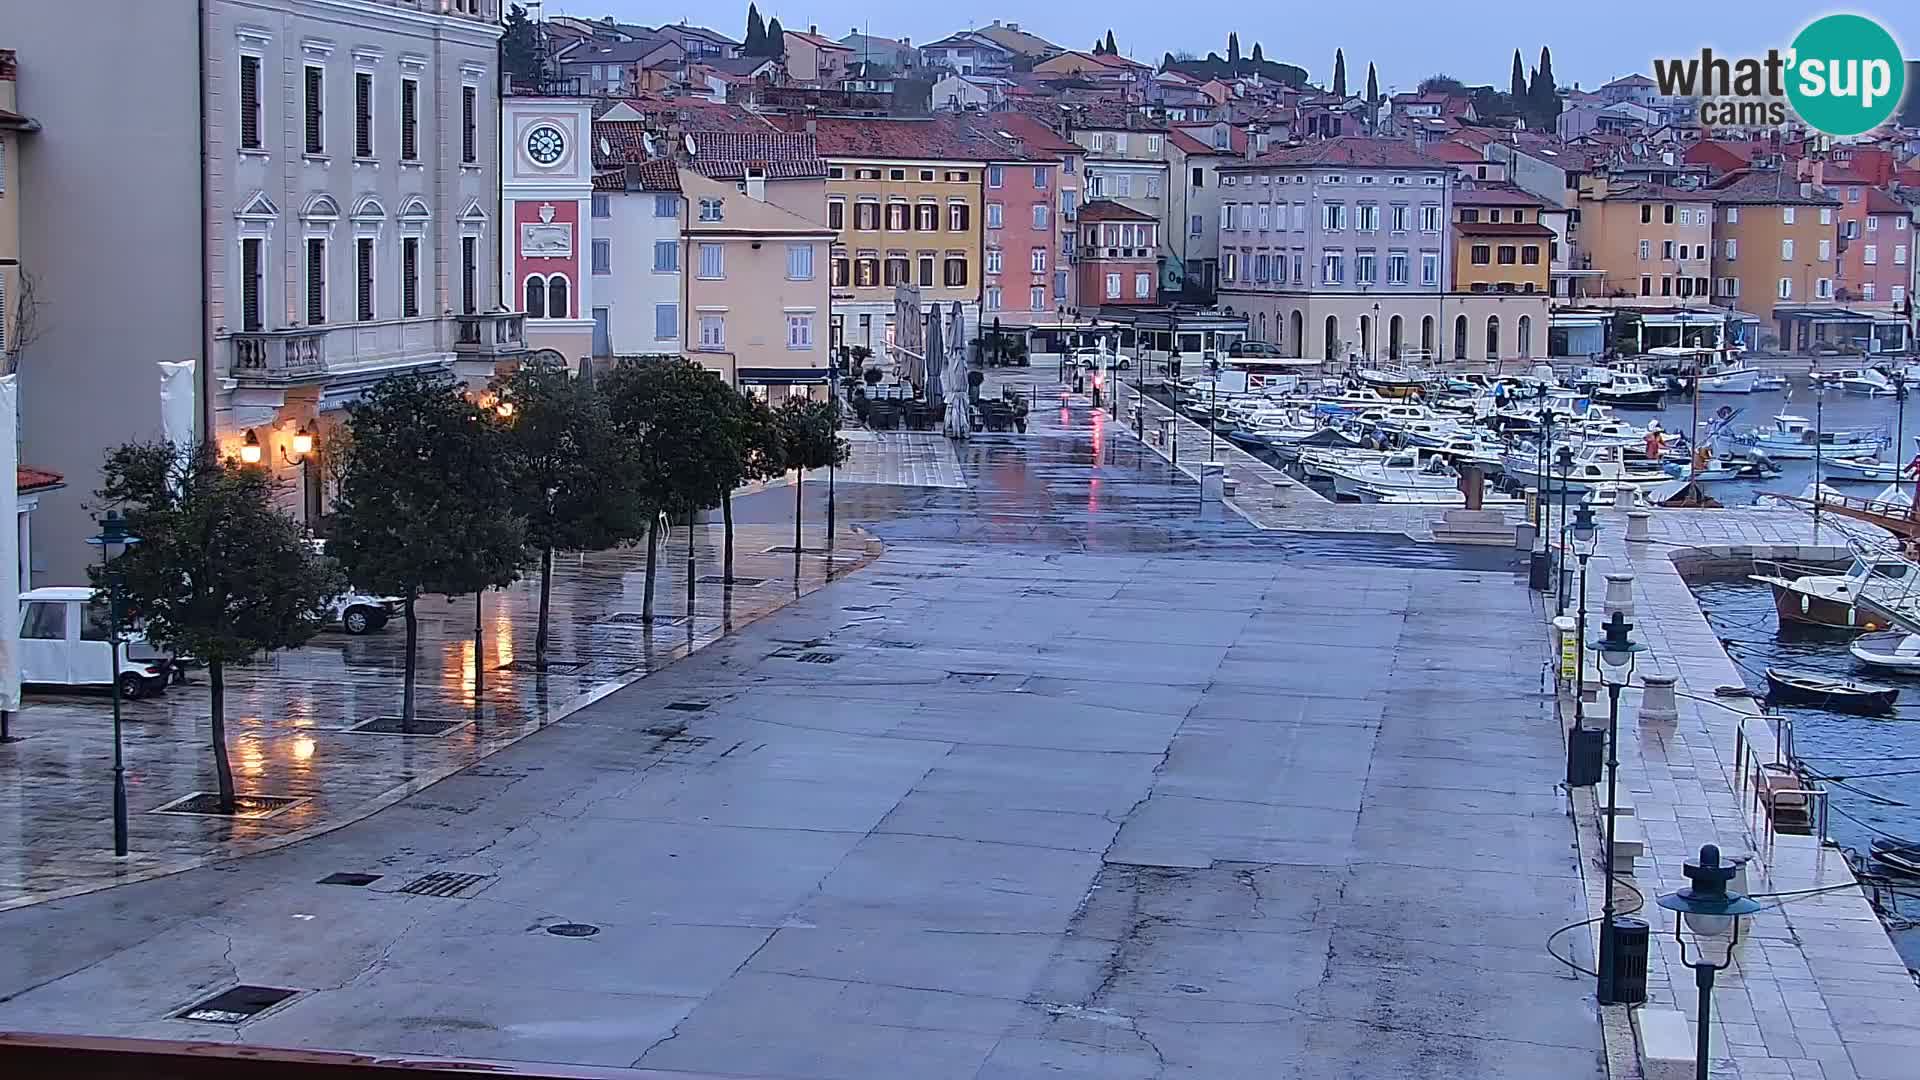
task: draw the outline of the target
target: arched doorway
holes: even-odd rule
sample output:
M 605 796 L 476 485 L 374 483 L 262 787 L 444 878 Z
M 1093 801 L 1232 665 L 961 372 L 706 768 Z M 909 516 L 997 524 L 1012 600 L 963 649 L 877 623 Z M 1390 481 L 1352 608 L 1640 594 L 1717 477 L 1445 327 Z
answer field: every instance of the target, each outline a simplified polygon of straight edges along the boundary
M 1388 345 L 1389 357 L 1396 362 L 1401 359 L 1403 344 L 1403 319 L 1401 315 L 1396 314 L 1391 317 L 1389 324 L 1389 341 Z
M 1467 317 L 1463 314 L 1457 316 L 1454 329 L 1453 360 L 1465 359 L 1467 355 L 1468 321 Z
M 1268 315 L 1265 311 L 1259 314 L 1259 323 L 1258 340 L 1264 341 L 1268 340 Z
M 1362 359 L 1370 362 L 1373 357 L 1374 348 L 1372 320 L 1370 316 L 1362 314 L 1358 319 L 1359 354 Z
M 1301 312 L 1296 309 L 1291 314 L 1291 335 L 1292 349 L 1295 355 L 1306 356 L 1304 333 L 1304 320 Z
M 1531 359 L 1531 317 L 1522 315 L 1519 319 L 1517 325 L 1517 353 L 1521 359 Z
M 1335 316 L 1330 315 L 1325 319 L 1324 334 L 1324 359 L 1330 363 L 1339 359 L 1339 338 L 1338 321 Z
M 1426 359 L 1439 359 L 1435 353 L 1436 344 L 1435 337 L 1435 320 L 1432 315 L 1423 316 L 1421 332 L 1421 349 Z
M 1498 359 L 1500 355 L 1500 322 L 1498 316 L 1489 316 L 1486 325 L 1486 350 L 1485 357 L 1490 360 Z

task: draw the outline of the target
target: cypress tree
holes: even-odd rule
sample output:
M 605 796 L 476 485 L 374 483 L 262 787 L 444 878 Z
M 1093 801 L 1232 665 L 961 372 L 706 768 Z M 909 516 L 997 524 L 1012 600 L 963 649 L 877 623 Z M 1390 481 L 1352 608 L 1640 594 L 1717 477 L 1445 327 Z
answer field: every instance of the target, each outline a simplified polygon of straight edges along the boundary
M 767 22 L 764 55 L 771 57 L 784 57 L 785 53 L 784 38 L 784 31 L 777 16 Z
M 1525 68 L 1522 61 L 1520 52 L 1516 47 L 1513 56 L 1509 95 L 1517 109 L 1526 101 L 1528 89 Z
M 754 56 L 764 55 L 766 46 L 766 27 L 754 4 L 750 3 L 747 19 L 745 37 L 742 48 L 743 55 Z
M 1343 50 L 1337 49 L 1333 73 L 1332 90 L 1333 95 L 1340 98 L 1346 98 L 1346 71 Z
M 1117 48 L 1112 30 L 1110 28 L 1106 34 L 1104 42 L 1105 54 L 1111 56 L 1117 55 Z
M 1253 46 L 1251 54 L 1251 60 L 1257 66 L 1265 63 L 1262 47 L 1260 43 L 1256 41 Z
M 1227 47 L 1227 58 L 1229 63 L 1237 67 L 1241 59 L 1241 52 L 1236 32 L 1230 32 Z

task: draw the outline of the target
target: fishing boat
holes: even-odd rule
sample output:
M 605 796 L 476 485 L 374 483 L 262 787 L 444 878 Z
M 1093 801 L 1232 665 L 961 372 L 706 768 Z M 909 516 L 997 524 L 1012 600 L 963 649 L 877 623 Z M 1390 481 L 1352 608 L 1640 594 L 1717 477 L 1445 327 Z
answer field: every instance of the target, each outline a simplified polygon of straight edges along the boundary
M 1861 587 L 1869 578 L 1888 581 L 1903 581 L 1916 568 L 1896 554 L 1884 555 L 1863 552 L 1857 554 L 1846 572 L 1840 574 L 1799 572 L 1792 566 L 1775 562 L 1756 562 L 1756 569 L 1769 569 L 1774 572 L 1749 575 L 1749 580 L 1769 585 L 1780 623 L 1835 629 L 1880 629 L 1881 625 L 1871 612 L 1857 605 Z
M 1564 485 L 1566 490 L 1577 493 L 1587 492 L 1602 484 L 1640 487 L 1657 485 L 1671 479 L 1665 471 L 1644 463 L 1637 467 L 1627 462 L 1621 445 L 1588 445 L 1575 453 L 1572 468 L 1563 475 L 1552 454 L 1548 455 L 1547 475 L 1542 477 L 1538 460 L 1533 452 L 1519 451 L 1508 453 L 1503 459 L 1503 471 L 1511 479 L 1525 486 L 1538 488 L 1548 482 L 1556 491 Z
M 1361 466 L 1335 478 L 1335 489 L 1337 494 L 1350 494 L 1364 501 L 1398 500 L 1427 502 L 1437 497 L 1450 505 L 1453 496 L 1460 496 L 1460 504 L 1464 504 L 1464 497 L 1459 490 L 1459 476 L 1442 456 L 1431 456 L 1422 464 L 1414 454 L 1395 454 L 1375 466 Z
M 1376 367 L 1361 368 L 1355 374 L 1364 385 L 1383 396 L 1395 398 L 1406 398 L 1419 396 L 1425 389 L 1430 378 L 1426 373 L 1389 365 L 1384 365 Z
M 1861 664 L 1883 670 L 1907 672 L 1920 671 L 1920 635 L 1910 634 L 1903 630 L 1891 630 L 1860 635 L 1848 644 L 1849 653 Z
M 1757 375 L 1753 388 L 1755 392 L 1776 392 L 1786 390 L 1791 385 L 1791 381 L 1786 375 L 1772 374 Z
M 1846 393 L 1868 396 L 1892 395 L 1894 391 L 1893 383 L 1886 375 L 1872 368 L 1859 368 L 1810 373 L 1810 378 L 1817 384 Z
M 1794 705 L 1865 714 L 1885 713 L 1892 709 L 1899 693 L 1896 687 L 1832 677 L 1816 672 L 1770 668 L 1766 672 L 1769 703 L 1783 705 Z
M 1627 370 L 1612 370 L 1607 381 L 1591 389 L 1591 398 L 1598 403 L 1623 408 L 1662 409 L 1666 403 L 1666 386 L 1655 382 L 1639 371 Z
M 1730 361 L 1706 366 L 1697 377 L 1698 393 L 1703 394 L 1749 394 L 1759 389 L 1762 376 L 1758 370 L 1746 365 L 1744 360 L 1736 358 Z
M 1873 860 L 1886 868 L 1908 876 L 1920 876 L 1920 844 L 1883 837 L 1876 837 L 1870 841 L 1870 855 Z
M 1880 429 L 1860 428 L 1843 428 L 1816 431 L 1812 421 L 1803 416 L 1783 413 L 1773 417 L 1773 425 L 1769 428 L 1753 427 L 1742 433 L 1722 435 L 1722 440 L 1730 444 L 1758 449 L 1775 458 L 1792 459 L 1810 459 L 1816 456 L 1816 448 L 1823 454 L 1844 457 L 1876 452 L 1887 441 Z
M 1883 462 L 1874 456 L 1849 457 L 1824 459 L 1821 471 L 1823 479 L 1837 481 L 1896 483 L 1908 473 L 1907 467 L 1894 462 Z

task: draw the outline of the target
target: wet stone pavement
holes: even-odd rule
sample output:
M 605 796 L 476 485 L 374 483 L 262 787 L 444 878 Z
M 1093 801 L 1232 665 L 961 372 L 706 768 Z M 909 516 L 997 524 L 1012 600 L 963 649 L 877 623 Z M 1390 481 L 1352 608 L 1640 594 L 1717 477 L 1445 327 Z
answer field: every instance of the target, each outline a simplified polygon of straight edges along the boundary
M 1534 613 L 1509 553 L 1412 546 L 1404 538 L 1261 532 L 1234 515 L 1202 515 L 1194 487 L 1076 404 L 1036 413 L 1030 434 L 977 436 L 957 458 L 966 488 L 842 485 L 840 514 L 886 540 L 880 559 L 366 819 L 322 837 L 236 862 L 0 915 L 0 1026 L 621 1066 L 655 1077 L 855 1078 L 1427 1077 L 1466 1080 L 1600 1077 L 1600 1037 L 1588 984 L 1547 955 L 1542 942 L 1584 908 L 1570 825 L 1554 787 L 1563 770 Z M 168 1017 L 236 981 L 300 990 L 288 1003 L 236 1028 Z M 403 887 L 431 870 L 478 875 L 457 897 L 410 895 Z M 773 521 L 791 493 L 774 489 L 742 509 L 745 521 Z M 381 875 L 362 889 L 314 883 L 341 871 Z M 598 926 L 589 939 L 546 934 L 560 921 Z

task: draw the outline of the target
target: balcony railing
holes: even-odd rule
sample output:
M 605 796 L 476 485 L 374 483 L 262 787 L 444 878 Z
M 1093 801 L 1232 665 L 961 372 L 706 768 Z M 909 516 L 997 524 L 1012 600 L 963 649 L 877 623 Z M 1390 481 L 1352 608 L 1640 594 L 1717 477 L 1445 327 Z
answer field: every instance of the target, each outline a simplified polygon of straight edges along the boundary
M 232 335 L 233 360 L 232 369 L 235 378 L 245 381 L 279 383 L 307 381 L 326 375 L 327 369 L 323 332 L 242 333 Z
M 456 315 L 457 331 L 455 341 L 455 353 L 464 359 L 489 359 L 510 357 L 525 353 L 524 314 L 505 311 L 497 311 L 480 314 Z

